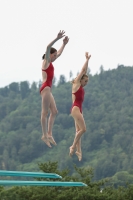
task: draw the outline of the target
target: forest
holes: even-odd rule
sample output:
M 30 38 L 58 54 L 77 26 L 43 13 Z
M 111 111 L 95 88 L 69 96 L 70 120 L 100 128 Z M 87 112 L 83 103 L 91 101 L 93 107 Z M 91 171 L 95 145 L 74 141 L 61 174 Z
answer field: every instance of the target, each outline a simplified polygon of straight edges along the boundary
M 133 185 L 127 183 L 125 188 L 123 185 L 116 188 L 113 186 L 109 186 L 107 185 L 108 179 L 101 180 L 97 181 L 92 181 L 93 175 L 93 170 L 91 167 L 87 169 L 83 168 L 79 168 L 75 166 L 73 168 L 75 173 L 72 175 L 70 175 L 68 167 L 62 170 L 58 170 L 58 163 L 56 162 L 49 162 L 51 161 L 39 164 L 39 169 L 44 172 L 53 172 L 61 175 L 62 177 L 61 181 L 72 182 L 82 182 L 86 184 L 88 186 L 84 187 L 73 187 L 43 186 L 25 186 L 19 187 L 21 186 L 11 187 L 5 188 L 1 186 L 0 189 L 0 199 L 3 200 L 57 200 L 117 200 L 132 200 L 133 198 Z M 42 181 L 51 181 L 51 180 L 52 179 L 40 178 L 36 178 L 37 180 Z M 53 179 L 52 181 L 58 181 L 57 179 L 55 180 Z
M 41 106 L 41 98 L 39 90 L 41 83 L 40 81 L 31 84 L 27 81 L 19 82 L 21 83 L 14 82 L 5 87 L 0 88 L 0 169 L 22 171 L 39 171 L 41 170 L 38 165 L 39 163 L 58 162 L 58 169 L 60 170 L 69 169 L 69 175 L 74 176 L 75 174 L 73 166 L 75 165 L 79 168 L 83 167 L 86 170 L 93 169 L 93 176 L 92 181 L 99 181 L 108 178 L 109 180 L 108 185 L 114 185 L 114 187 L 122 186 L 126 186 L 126 183 L 133 184 L 133 101 L 133 67 L 120 65 L 115 69 L 105 71 L 101 65 L 100 72 L 94 75 L 89 72 L 89 82 L 85 89 L 85 98 L 83 106 L 83 112 L 86 123 L 87 129 L 86 133 L 82 136 L 82 144 L 83 158 L 80 163 L 75 155 L 69 158 L 69 148 L 72 143 L 75 133 L 74 121 L 70 114 L 71 104 L 71 85 L 70 81 L 66 81 L 65 75 L 60 75 L 58 83 L 54 84 L 52 91 L 58 108 L 58 112 L 53 129 L 53 135 L 57 144 L 50 149 L 41 141 L 41 126 L 40 122 Z M 70 73 L 70 78 L 72 79 L 72 73 Z

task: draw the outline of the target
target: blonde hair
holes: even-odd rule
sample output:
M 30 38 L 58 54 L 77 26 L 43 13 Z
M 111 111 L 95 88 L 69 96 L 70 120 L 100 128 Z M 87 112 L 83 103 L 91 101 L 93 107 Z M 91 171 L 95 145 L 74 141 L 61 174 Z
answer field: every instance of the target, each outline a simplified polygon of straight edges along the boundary
M 88 78 L 88 76 L 89 75 L 85 74 L 81 77 L 81 80 L 85 78 L 85 77 Z M 75 78 L 71 81 L 71 84 L 74 84 L 75 80 L 77 77 Z

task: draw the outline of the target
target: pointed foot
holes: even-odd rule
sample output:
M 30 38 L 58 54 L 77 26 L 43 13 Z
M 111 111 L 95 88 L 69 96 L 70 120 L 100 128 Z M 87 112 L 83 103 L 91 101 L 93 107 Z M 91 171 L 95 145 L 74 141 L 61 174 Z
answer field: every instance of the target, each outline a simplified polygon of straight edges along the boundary
M 68 149 L 71 150 L 69 152 L 69 156 L 72 156 L 74 152 L 74 148 L 72 146 Z
M 81 153 L 77 151 L 75 153 L 77 156 L 80 162 L 82 159 L 82 153 Z
M 51 148 L 53 146 L 51 146 L 49 141 L 47 137 L 46 136 L 42 136 L 42 138 L 41 138 L 44 143 L 49 147 Z
M 56 145 L 57 145 L 53 137 L 52 136 L 48 136 L 48 139 L 51 144 Z

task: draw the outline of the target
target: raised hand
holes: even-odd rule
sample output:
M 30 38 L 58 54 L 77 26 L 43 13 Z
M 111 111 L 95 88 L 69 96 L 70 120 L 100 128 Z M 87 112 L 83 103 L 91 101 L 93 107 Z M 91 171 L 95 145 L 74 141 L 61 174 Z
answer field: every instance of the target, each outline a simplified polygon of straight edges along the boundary
M 61 29 L 57 36 L 57 39 L 60 39 L 66 35 L 64 35 L 65 33 L 64 29 L 62 32 Z
M 68 36 L 67 36 L 63 39 L 63 43 L 66 45 L 67 44 L 69 40 Z
M 85 55 L 86 59 L 88 59 L 89 60 L 91 56 L 91 54 L 90 56 L 88 52 L 86 52 Z

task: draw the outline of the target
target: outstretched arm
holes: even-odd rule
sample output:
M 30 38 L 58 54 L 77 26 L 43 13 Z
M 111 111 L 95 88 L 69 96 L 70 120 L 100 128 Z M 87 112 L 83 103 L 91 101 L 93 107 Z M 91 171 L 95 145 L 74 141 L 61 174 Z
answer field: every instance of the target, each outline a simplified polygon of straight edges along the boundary
M 63 39 L 63 43 L 61 47 L 58 51 L 57 54 L 57 58 L 61 55 L 63 51 L 66 44 L 68 43 L 69 39 L 67 36 Z
M 45 58 L 47 61 L 49 58 L 50 54 L 50 50 L 54 43 L 63 37 L 64 37 L 64 33 L 66 33 L 64 31 L 60 31 L 57 36 L 53 41 L 49 43 L 46 49 Z
M 88 52 L 85 53 L 86 60 L 82 68 L 80 73 L 78 75 L 76 79 L 76 81 L 80 81 L 83 75 L 87 73 L 88 65 L 89 60 L 91 56 L 91 54 L 90 56 Z

